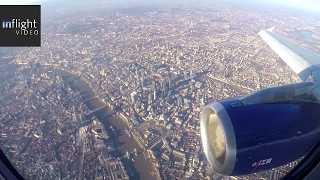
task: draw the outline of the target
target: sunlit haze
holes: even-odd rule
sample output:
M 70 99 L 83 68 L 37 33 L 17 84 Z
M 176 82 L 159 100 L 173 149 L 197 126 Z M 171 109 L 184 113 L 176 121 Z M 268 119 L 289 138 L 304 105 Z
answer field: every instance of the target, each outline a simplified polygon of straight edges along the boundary
M 284 5 L 288 6 L 302 9 L 307 10 L 315 11 L 319 11 L 320 7 L 320 2 L 315 0 L 284 0 L 280 1 L 276 0 L 266 0 L 272 2 L 276 4 Z

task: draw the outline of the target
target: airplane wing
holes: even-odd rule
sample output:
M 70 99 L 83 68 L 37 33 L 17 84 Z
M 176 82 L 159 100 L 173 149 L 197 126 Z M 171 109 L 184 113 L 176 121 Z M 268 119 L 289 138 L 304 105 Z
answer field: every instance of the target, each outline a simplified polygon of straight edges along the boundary
M 312 78 L 312 80 L 320 82 L 320 56 L 314 52 L 297 44 L 292 42 L 285 38 L 273 32 L 273 28 L 266 30 L 260 31 L 259 34 L 263 39 L 280 57 L 300 78 L 302 81 L 306 81 L 308 78 Z
M 287 39 L 273 32 L 273 27 L 267 30 L 263 30 L 258 33 L 262 38 L 279 56 L 295 73 L 299 76 L 302 81 L 313 81 L 320 82 L 320 56 L 314 52 L 308 49 L 290 41 Z M 320 85 L 315 85 L 311 92 L 320 102 Z

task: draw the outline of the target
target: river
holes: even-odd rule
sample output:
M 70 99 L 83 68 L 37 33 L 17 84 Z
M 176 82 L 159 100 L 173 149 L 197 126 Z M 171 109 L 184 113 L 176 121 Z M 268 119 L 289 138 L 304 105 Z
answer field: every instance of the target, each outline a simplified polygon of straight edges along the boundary
M 115 113 L 112 109 L 104 108 L 94 113 L 97 118 L 103 123 L 106 129 L 110 133 L 112 138 L 114 138 L 116 148 L 119 156 L 123 156 L 128 150 L 130 152 L 134 150 L 134 148 L 141 149 L 138 143 L 133 137 L 134 136 L 129 137 L 125 132 L 126 124 L 117 116 L 111 116 Z M 150 174 L 154 171 L 154 167 L 151 162 L 147 161 L 144 157 L 143 153 L 141 153 L 132 159 L 136 160 L 134 162 L 128 159 L 124 159 L 123 162 L 128 172 L 129 167 L 135 175 L 136 179 L 156 179 L 156 177 Z M 81 91 L 81 95 L 82 94 L 93 92 L 91 87 L 82 79 L 78 79 L 71 82 L 71 85 L 77 88 Z M 94 99 L 88 102 L 87 101 L 87 106 L 92 110 L 100 107 L 106 105 L 98 99 Z M 66 71 L 59 69 L 52 69 L 52 71 L 61 76 L 65 78 L 71 77 L 73 75 Z M 117 135 L 113 135 L 112 131 L 110 129 L 110 125 L 112 125 L 117 133 Z M 88 99 L 94 97 L 96 94 L 92 93 Z

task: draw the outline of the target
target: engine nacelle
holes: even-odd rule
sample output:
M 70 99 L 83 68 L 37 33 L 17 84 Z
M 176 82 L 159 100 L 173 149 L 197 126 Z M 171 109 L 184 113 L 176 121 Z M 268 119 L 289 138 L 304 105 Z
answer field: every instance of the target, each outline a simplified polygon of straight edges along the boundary
M 210 164 L 217 173 L 225 175 L 240 175 L 249 174 L 281 166 L 298 159 L 308 153 L 319 139 L 320 135 L 320 104 L 310 92 L 316 86 L 313 81 L 289 85 L 261 90 L 243 98 L 226 100 L 209 104 L 202 110 L 201 117 L 201 136 L 205 154 Z

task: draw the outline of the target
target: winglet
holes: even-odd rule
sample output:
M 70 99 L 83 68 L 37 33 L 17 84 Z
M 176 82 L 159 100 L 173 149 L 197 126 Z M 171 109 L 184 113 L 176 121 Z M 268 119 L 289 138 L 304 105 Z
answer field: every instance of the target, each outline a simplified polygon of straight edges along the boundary
M 275 27 L 272 27 L 266 30 L 272 32 L 273 31 Z

